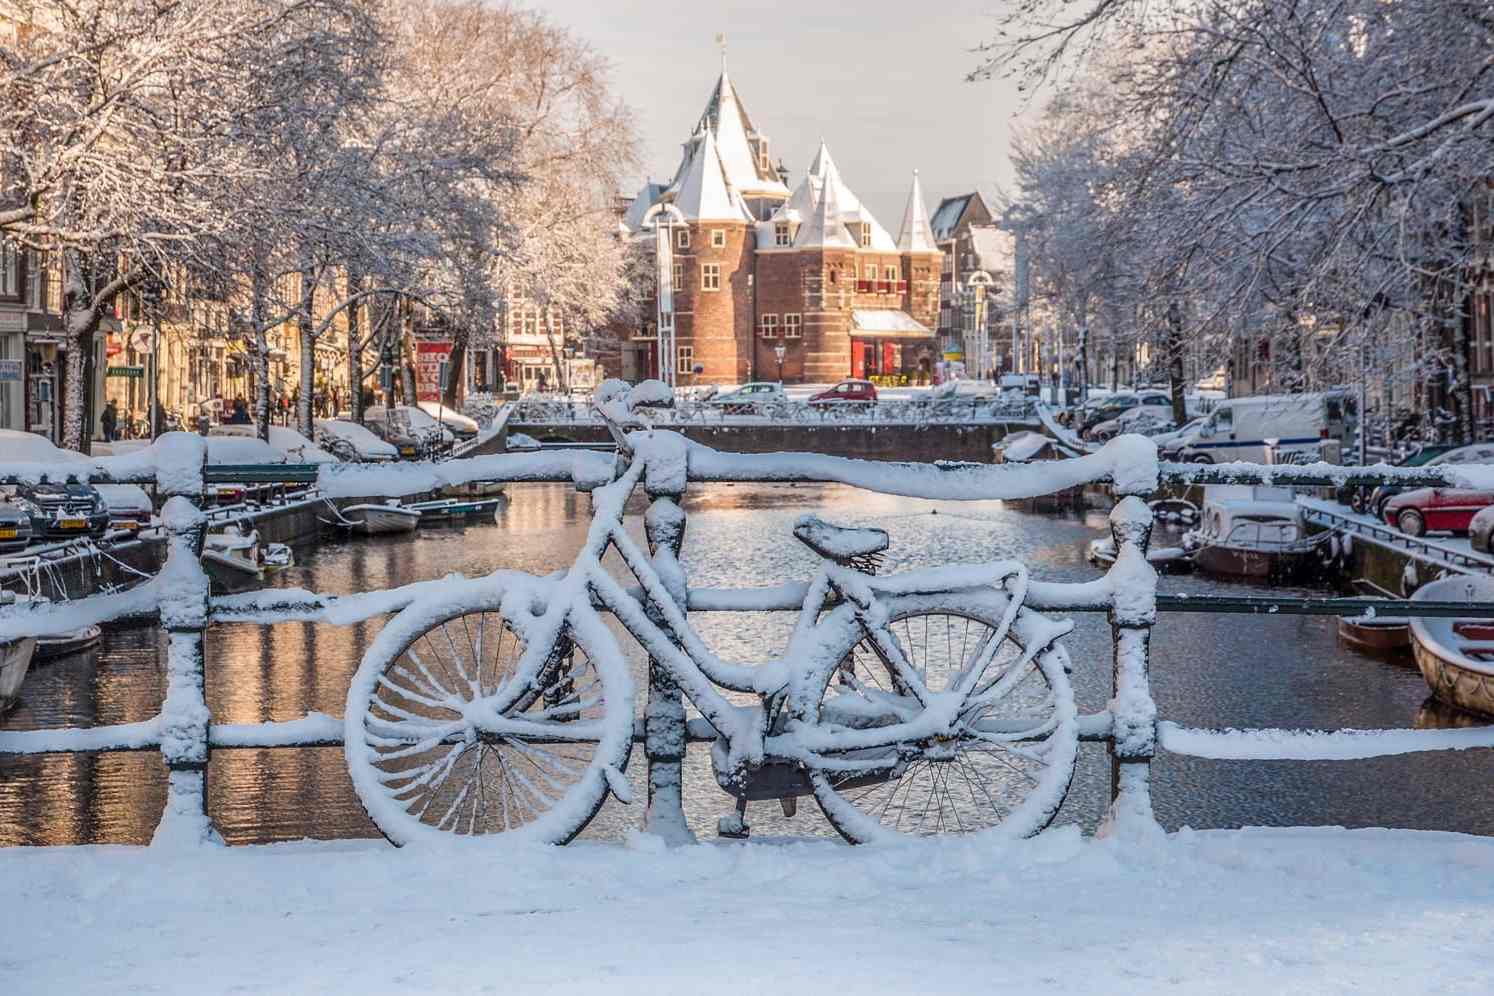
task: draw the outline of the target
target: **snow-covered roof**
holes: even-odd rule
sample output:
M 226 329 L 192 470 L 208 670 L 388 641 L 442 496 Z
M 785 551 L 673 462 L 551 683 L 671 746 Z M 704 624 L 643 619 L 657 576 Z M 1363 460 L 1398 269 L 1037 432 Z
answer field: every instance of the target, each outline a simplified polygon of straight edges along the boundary
M 903 336 L 932 336 L 933 332 L 904 311 L 893 309 L 853 309 L 853 322 L 854 330 L 871 334 Z
M 796 249 L 811 248 L 842 248 L 855 249 L 859 245 L 841 221 L 842 208 L 838 199 L 838 184 L 827 182 L 822 178 L 822 186 L 814 206 L 796 234 L 793 245 Z
M 942 201 L 931 219 L 931 227 L 936 239 L 942 241 L 952 238 L 962 218 L 974 202 L 984 207 L 987 216 L 992 215 L 983 196 L 978 190 L 970 193 L 947 198 Z
M 786 187 L 770 168 L 763 169 L 748 138 L 749 129 L 745 114 L 724 68 L 714 95 L 707 108 L 706 117 L 714 109 L 717 113 L 708 128 L 714 129 L 725 176 L 729 185 L 741 195 L 766 194 L 785 196 L 789 193 Z
M 708 128 L 697 145 L 676 186 L 672 200 L 688 221 L 752 221 L 744 210 L 739 198 L 728 189 L 714 134 Z
M 804 180 L 794 194 L 771 220 L 795 220 L 791 214 L 803 212 L 806 219 L 794 239 L 794 248 L 839 247 L 868 249 L 881 252 L 897 252 L 897 245 L 889 234 L 843 181 L 826 145 L 822 142 Z M 869 227 L 868 237 L 864 244 L 848 225 L 864 225 Z M 806 200 L 812 205 L 808 211 L 803 211 Z
M 929 222 L 918 173 L 915 171 L 897 242 L 897 249 L 902 252 L 938 252 Z
M 983 225 L 970 227 L 971 244 L 977 259 L 977 267 L 988 272 L 1009 270 L 1012 260 L 1012 250 L 1009 234 L 994 226 Z
M 667 189 L 666 185 L 649 181 L 644 184 L 629 206 L 621 222 L 630 233 L 640 231 L 647 211 L 657 202 Z

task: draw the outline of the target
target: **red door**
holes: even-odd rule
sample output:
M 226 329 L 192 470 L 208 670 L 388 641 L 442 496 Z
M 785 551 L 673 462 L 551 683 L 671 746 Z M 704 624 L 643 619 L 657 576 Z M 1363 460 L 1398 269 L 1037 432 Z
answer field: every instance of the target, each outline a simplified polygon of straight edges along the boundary
M 897 345 L 892 342 L 882 343 L 883 359 L 881 370 L 883 374 L 894 374 L 899 373 L 897 353 Z
M 866 343 L 860 340 L 853 340 L 851 358 L 852 362 L 850 376 L 854 378 L 863 378 L 865 374 L 866 363 L 865 361 Z

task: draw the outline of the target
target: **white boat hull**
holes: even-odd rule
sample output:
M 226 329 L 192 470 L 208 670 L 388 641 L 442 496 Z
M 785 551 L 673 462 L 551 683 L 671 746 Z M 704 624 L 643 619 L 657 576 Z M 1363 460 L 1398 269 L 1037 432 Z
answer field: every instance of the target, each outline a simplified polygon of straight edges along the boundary
M 400 506 L 376 505 L 358 505 L 341 510 L 342 516 L 350 522 L 349 528 L 355 532 L 371 535 L 411 532 L 417 528 L 421 518 L 420 511 Z
M 24 638 L 0 643 L 0 714 L 13 706 L 18 699 L 20 690 L 30 666 L 33 657 L 36 641 L 31 638 Z

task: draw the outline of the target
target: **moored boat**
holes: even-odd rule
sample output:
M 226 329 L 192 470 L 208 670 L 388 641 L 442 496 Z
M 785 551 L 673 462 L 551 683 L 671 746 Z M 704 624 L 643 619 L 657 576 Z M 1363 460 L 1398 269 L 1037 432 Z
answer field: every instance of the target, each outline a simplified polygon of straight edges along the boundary
M 15 705 L 19 698 L 20 689 L 28 672 L 33 657 L 36 641 L 31 638 L 20 638 L 11 640 L 0 640 L 0 715 Z
M 90 624 L 68 633 L 55 636 L 37 638 L 34 658 L 39 661 L 55 659 L 84 651 L 96 645 L 101 641 L 102 633 L 99 626 Z
M 1494 618 L 1413 617 L 1410 622 L 1411 641 L 1417 664 L 1434 696 L 1451 706 L 1494 717 Z M 1464 602 L 1482 604 L 1494 603 L 1494 577 L 1458 575 L 1441 579 L 1419 588 L 1412 597 L 1412 601 Z
M 1261 580 L 1279 580 L 1307 576 L 1320 570 L 1322 562 L 1318 539 L 1305 537 L 1300 512 L 1288 492 L 1278 497 L 1282 489 L 1227 487 L 1209 489 L 1199 527 L 1188 534 L 1184 543 L 1192 552 L 1196 568 L 1210 574 Z
M 205 539 L 201 562 L 216 592 L 229 593 L 260 587 L 264 577 L 259 557 L 259 540 L 257 530 L 244 534 L 237 525 L 229 524 L 221 533 L 209 533 Z
M 1180 547 L 1152 547 L 1147 550 L 1147 560 L 1159 573 L 1178 573 L 1190 571 L 1193 566 L 1192 558 L 1186 550 Z M 1098 566 L 1108 567 L 1114 563 L 1116 558 L 1116 548 L 1113 538 L 1101 537 L 1090 541 L 1087 551 L 1087 560 Z
M 409 532 L 416 529 L 421 519 L 420 510 L 393 503 L 385 504 L 364 504 L 351 506 L 339 511 L 344 521 L 341 525 L 353 532 L 369 535 L 376 535 Z
M 1338 617 L 1337 630 L 1339 638 L 1356 649 L 1368 653 L 1382 655 L 1398 653 L 1409 649 L 1410 641 L 1409 619 L 1400 617 L 1357 616 L 1353 617 Z

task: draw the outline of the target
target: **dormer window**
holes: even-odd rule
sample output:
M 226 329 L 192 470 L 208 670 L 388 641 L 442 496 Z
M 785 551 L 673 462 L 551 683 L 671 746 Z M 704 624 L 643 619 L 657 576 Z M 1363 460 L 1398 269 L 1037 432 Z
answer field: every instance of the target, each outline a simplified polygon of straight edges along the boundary
M 871 225 L 868 223 L 862 223 L 859 227 L 859 245 L 862 247 L 869 247 L 871 239 Z
M 779 247 L 788 247 L 791 243 L 791 239 L 790 226 L 788 222 L 784 221 L 775 223 L 774 230 L 775 245 Z
M 760 140 L 757 146 L 759 169 L 764 172 L 771 171 L 771 166 L 767 141 Z

